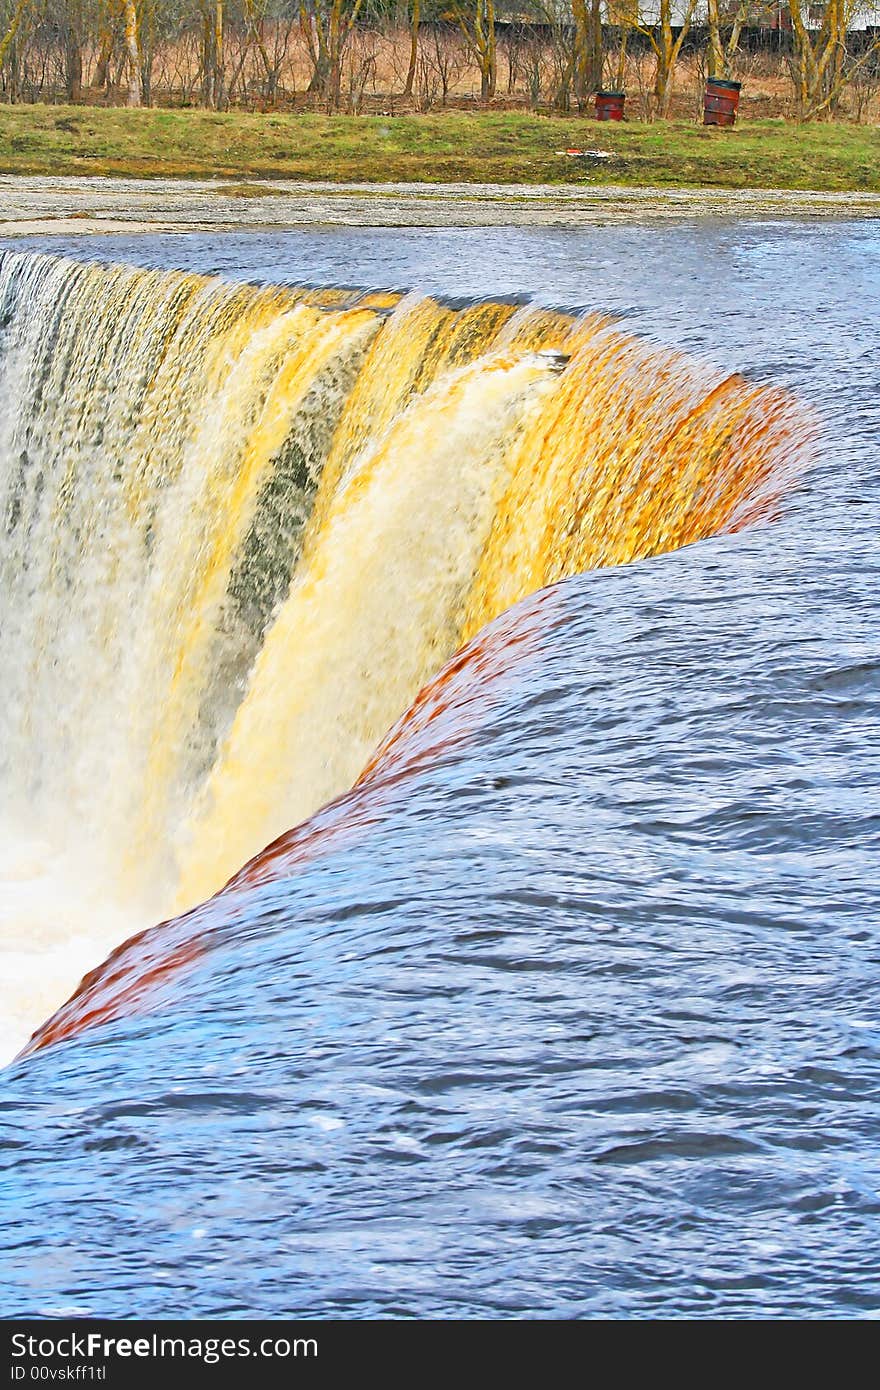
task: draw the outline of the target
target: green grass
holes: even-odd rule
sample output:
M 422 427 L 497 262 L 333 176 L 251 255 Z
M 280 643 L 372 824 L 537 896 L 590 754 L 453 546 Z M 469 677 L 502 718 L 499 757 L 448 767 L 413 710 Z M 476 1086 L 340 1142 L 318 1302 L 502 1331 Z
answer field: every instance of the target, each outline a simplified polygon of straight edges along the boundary
M 80 107 L 0 106 L 0 172 L 39 175 L 106 175 L 152 177 L 212 177 L 352 181 L 438 181 L 617 184 L 686 187 L 803 189 L 880 192 L 880 128 L 837 123 L 800 126 L 779 120 L 747 121 L 728 131 L 681 123 L 601 124 L 582 118 L 547 118 L 518 113 L 442 113 L 423 116 L 371 117 L 229 113 L 160 110 L 138 111 Z M 615 159 L 590 168 L 558 152 L 570 145 L 611 151 Z

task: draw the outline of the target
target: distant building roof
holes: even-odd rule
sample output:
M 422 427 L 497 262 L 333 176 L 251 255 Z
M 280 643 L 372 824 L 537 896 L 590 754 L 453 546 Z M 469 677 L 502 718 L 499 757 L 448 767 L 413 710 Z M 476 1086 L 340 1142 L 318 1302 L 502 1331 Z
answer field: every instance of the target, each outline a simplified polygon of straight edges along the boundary
M 572 19 L 570 0 L 495 0 L 495 13 L 498 20 L 509 23 L 571 23 Z M 880 0 L 861 0 L 853 15 L 852 28 L 858 30 L 874 26 L 880 27 Z M 788 8 L 784 3 L 769 5 L 754 0 L 750 21 L 756 23 L 767 23 L 773 11 L 780 13 Z M 660 0 L 639 0 L 639 11 L 642 22 L 651 25 L 660 21 Z M 687 13 L 687 0 L 672 0 L 672 23 L 677 26 L 683 23 Z M 607 23 L 615 23 L 615 0 L 602 0 L 603 21 Z M 693 17 L 694 24 L 706 23 L 706 0 L 697 0 L 697 10 Z M 808 2 L 806 7 L 816 24 L 816 14 L 823 6 Z M 738 0 L 728 0 L 725 9 L 735 11 L 738 7 Z

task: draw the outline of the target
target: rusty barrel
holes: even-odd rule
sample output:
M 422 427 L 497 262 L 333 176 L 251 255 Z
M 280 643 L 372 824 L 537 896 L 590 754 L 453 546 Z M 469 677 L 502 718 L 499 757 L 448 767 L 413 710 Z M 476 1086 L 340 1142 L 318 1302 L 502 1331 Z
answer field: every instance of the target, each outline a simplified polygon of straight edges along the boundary
M 624 115 L 625 93 L 620 91 L 600 90 L 595 94 L 595 109 L 596 119 L 602 121 L 621 121 Z
M 704 98 L 704 112 L 703 125 L 708 126 L 733 126 L 736 121 L 741 86 L 739 82 L 710 77 L 706 79 Z

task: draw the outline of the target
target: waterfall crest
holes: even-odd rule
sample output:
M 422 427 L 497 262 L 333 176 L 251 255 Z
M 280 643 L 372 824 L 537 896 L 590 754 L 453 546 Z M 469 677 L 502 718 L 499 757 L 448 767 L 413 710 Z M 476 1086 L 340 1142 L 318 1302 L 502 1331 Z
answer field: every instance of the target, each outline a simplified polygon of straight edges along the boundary
M 629 335 L 607 318 L 492 302 L 455 307 L 423 295 L 235 285 L 212 277 L 74 262 L 54 256 L 7 253 L 0 260 L 0 783 L 7 814 L 77 856 L 108 895 L 138 904 L 142 922 L 215 892 L 255 851 L 353 785 L 390 728 L 460 645 L 523 596 L 577 571 L 638 560 L 766 517 L 805 460 L 810 427 L 797 403 L 780 391 L 752 385 Z

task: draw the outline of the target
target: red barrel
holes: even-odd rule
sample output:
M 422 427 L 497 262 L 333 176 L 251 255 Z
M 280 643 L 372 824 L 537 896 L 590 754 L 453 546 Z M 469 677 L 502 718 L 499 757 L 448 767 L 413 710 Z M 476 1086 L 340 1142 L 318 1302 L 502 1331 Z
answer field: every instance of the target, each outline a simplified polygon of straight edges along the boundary
M 703 125 L 708 126 L 724 126 L 731 127 L 735 125 L 738 108 L 741 84 L 737 82 L 711 77 L 706 79 L 704 98 L 704 114 Z
M 595 100 L 595 111 L 596 119 L 600 121 L 621 121 L 624 115 L 625 93 L 620 91 L 601 90 L 596 93 Z

